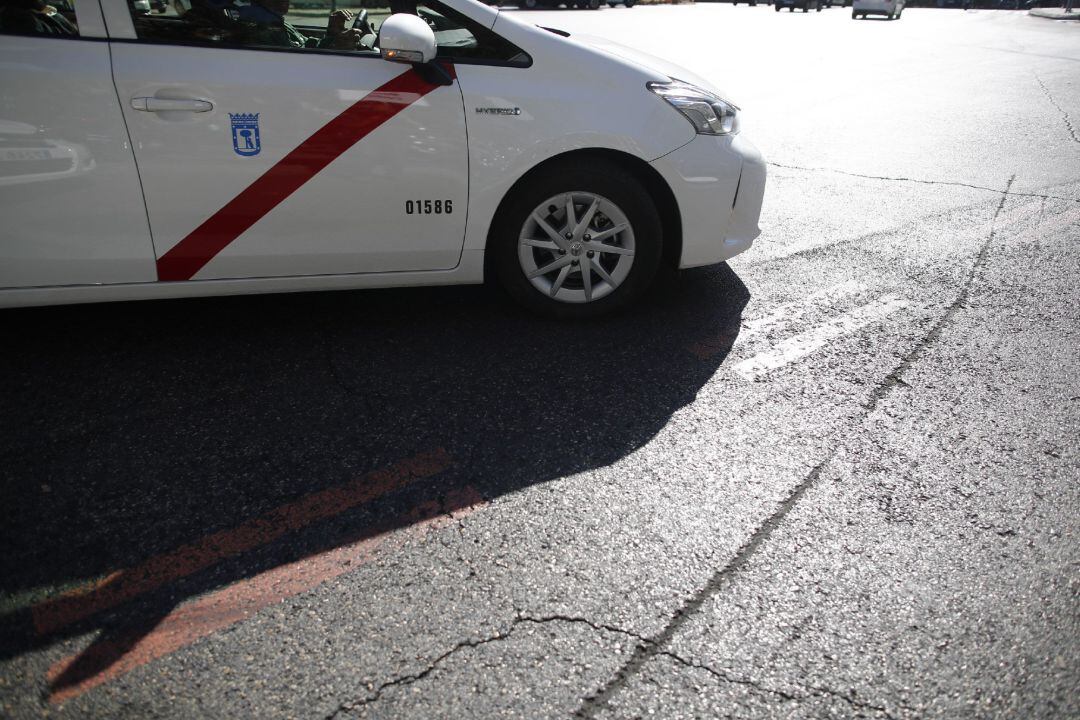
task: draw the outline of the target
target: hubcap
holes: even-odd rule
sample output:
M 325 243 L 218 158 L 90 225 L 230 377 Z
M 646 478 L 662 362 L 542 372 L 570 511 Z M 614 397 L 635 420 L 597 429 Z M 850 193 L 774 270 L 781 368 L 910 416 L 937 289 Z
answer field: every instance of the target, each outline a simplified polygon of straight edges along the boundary
M 550 198 L 537 206 L 525 221 L 519 236 L 518 253 L 521 268 L 533 286 L 555 300 L 570 303 L 585 303 L 597 300 L 611 293 L 625 281 L 633 265 L 635 248 L 633 231 L 626 215 L 610 200 L 592 192 L 574 191 Z

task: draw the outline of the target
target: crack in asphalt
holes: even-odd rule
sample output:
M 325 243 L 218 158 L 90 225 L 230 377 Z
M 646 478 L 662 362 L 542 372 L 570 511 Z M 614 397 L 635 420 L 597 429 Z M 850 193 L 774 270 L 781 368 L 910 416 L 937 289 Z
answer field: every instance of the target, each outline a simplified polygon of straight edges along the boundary
M 580 717 L 593 718 L 644 666 L 654 656 L 668 653 L 664 648 L 683 624 L 702 607 L 705 602 L 719 592 L 728 578 L 746 564 L 755 552 L 772 534 L 775 529 L 816 482 L 837 451 L 834 449 L 827 454 L 794 489 L 759 527 L 726 565 L 715 572 L 705 585 L 676 611 L 671 620 L 659 634 L 638 646 L 633 655 L 602 688 L 585 697 L 576 714 Z M 897 385 L 905 384 L 901 377 L 907 370 L 940 336 L 944 328 L 967 299 L 972 284 L 978 272 L 985 264 L 992 243 L 996 235 L 994 224 L 1001 213 L 1017 175 L 1013 174 L 1008 180 L 991 223 L 991 229 L 956 297 L 936 323 L 890 373 L 885 376 L 872 391 L 870 400 L 864 406 L 864 417 L 869 415 L 876 407 Z M 823 688 L 817 688 L 821 692 L 853 702 L 850 696 Z M 889 715 L 886 709 L 874 706 L 874 709 Z
M 420 671 L 399 676 L 380 684 L 361 699 L 341 703 L 325 720 L 332 720 L 355 709 L 377 702 L 388 688 L 413 684 L 430 676 L 440 665 L 459 652 L 510 638 L 522 624 L 568 623 L 585 625 L 596 631 L 619 634 L 636 640 L 637 644 L 629 660 L 623 664 L 606 684 L 584 698 L 574 716 L 593 719 L 642 669 L 649 660 L 659 656 L 666 657 L 686 667 L 706 672 L 723 682 L 742 685 L 787 701 L 799 702 L 813 696 L 825 696 L 842 701 L 856 709 L 876 711 L 894 720 L 896 716 L 886 706 L 873 704 L 854 697 L 854 691 L 846 693 L 822 686 L 798 685 L 803 695 L 771 687 L 753 679 L 735 676 L 723 670 L 689 660 L 666 648 L 680 628 L 723 588 L 729 578 L 744 567 L 790 512 L 816 483 L 836 453 L 834 448 L 809 472 L 758 527 L 727 563 L 713 574 L 701 589 L 684 601 L 661 631 L 654 636 L 648 637 L 622 628 L 570 615 L 527 616 L 519 613 L 507 628 L 487 637 L 463 640 L 432 660 Z M 941 335 L 944 328 L 964 305 L 976 276 L 987 260 L 997 230 L 994 226 L 1010 194 L 1010 189 L 1016 178 L 1015 174 L 1009 178 L 994 214 L 989 234 L 983 243 L 956 297 L 935 324 L 903 358 L 900 363 L 877 384 L 863 410 L 867 416 L 898 385 L 907 385 L 902 376 Z M 915 709 L 901 703 L 897 707 L 908 712 Z
M 1065 125 L 1071 137 L 1074 142 L 1080 143 L 1080 139 L 1069 115 L 1058 103 L 1038 74 L 1033 75 L 1050 103 L 1055 107 L 1061 115 Z
M 896 720 L 896 715 L 890 712 L 888 708 L 863 701 L 857 699 L 848 694 L 837 691 L 830 688 L 818 686 L 805 686 L 809 689 L 813 691 L 816 696 L 825 695 L 839 699 L 858 709 L 874 710 L 879 712 L 891 720 Z M 916 708 L 901 704 L 897 704 L 901 709 L 910 712 L 915 712 Z
M 918 360 L 927 349 L 937 341 L 946 326 L 967 301 L 970 289 L 978 272 L 984 266 L 997 231 L 995 226 L 1009 194 L 1008 191 L 1016 177 L 1015 173 L 1008 181 L 992 220 L 990 232 L 976 255 L 975 259 L 957 295 L 932 327 L 910 351 L 904 355 L 900 362 L 874 390 L 870 398 L 864 406 L 869 413 L 898 385 L 907 385 L 902 378 L 913 363 Z
M 732 675 L 725 670 L 719 670 L 709 665 L 691 661 L 672 651 L 661 648 L 657 650 L 656 655 L 664 656 L 688 668 L 701 670 L 710 674 L 722 682 L 747 686 L 765 694 L 778 696 L 786 701 L 800 701 L 810 697 L 824 695 L 840 699 L 855 708 L 879 711 L 889 718 L 895 718 L 888 708 L 863 701 L 841 692 L 823 686 L 807 685 L 799 686 L 807 694 L 801 695 L 771 687 L 751 678 Z M 586 618 L 562 615 L 553 615 L 541 618 L 521 617 L 520 621 L 539 623 L 560 622 L 584 624 L 598 631 L 607 631 L 631 637 L 646 645 L 654 645 L 655 641 L 637 633 L 614 626 L 594 622 Z M 915 710 L 907 706 L 900 705 L 903 710 Z
M 793 258 L 805 257 L 834 252 L 844 247 L 855 246 L 856 251 L 861 246 L 866 245 L 870 240 L 887 238 L 898 233 L 897 228 L 885 228 L 854 236 L 801 248 L 780 256 L 769 256 L 759 259 L 748 259 L 743 262 L 751 266 L 764 265 L 785 262 Z M 934 222 L 943 221 L 974 206 L 944 210 L 919 217 L 918 222 Z
M 607 632 L 631 638 L 639 642 L 638 647 L 656 647 L 653 655 L 666 657 L 685 667 L 704 671 L 722 682 L 741 685 L 752 688 L 760 693 L 778 697 L 785 701 L 796 702 L 817 696 L 826 696 L 842 700 L 853 708 L 877 711 L 895 720 L 895 716 L 886 707 L 872 704 L 827 687 L 808 685 L 799 686 L 805 694 L 797 694 L 772 687 L 747 677 L 736 676 L 702 663 L 691 661 L 672 651 L 657 647 L 656 640 L 627 629 L 603 623 L 599 623 L 583 617 L 560 614 L 547 615 L 539 617 L 518 614 L 509 627 L 485 638 L 462 641 L 433 660 L 421 671 L 400 676 L 385 682 L 375 688 L 364 698 L 340 704 L 334 712 L 326 716 L 326 720 L 333 720 L 345 713 L 378 702 L 385 690 L 393 687 L 410 685 L 427 677 L 440 665 L 460 651 L 509 639 L 522 624 L 545 625 L 551 623 L 584 625 L 599 633 Z M 901 705 L 902 709 L 909 710 L 914 709 Z
M 466 648 L 475 648 L 489 643 L 503 640 L 509 637 L 517 623 L 507 630 L 485 638 L 464 640 L 458 643 L 452 648 L 434 659 L 420 672 L 402 675 L 380 684 L 372 690 L 366 697 L 353 701 L 340 703 L 334 711 L 325 717 L 325 720 L 333 720 L 346 713 L 350 713 L 354 709 L 368 705 L 378 701 L 385 690 L 397 686 L 412 684 L 427 677 L 442 663 L 455 654 Z
M 1039 198 L 1046 200 L 1057 200 L 1080 203 L 1080 198 L 1074 198 L 1038 193 L 1012 192 L 1008 187 L 1004 189 L 952 181 L 931 180 L 903 177 L 881 176 L 857 173 L 829 168 L 796 166 L 772 162 L 768 162 L 767 165 L 779 168 L 808 172 L 827 172 L 859 178 L 895 182 L 908 182 L 920 184 L 953 186 L 979 190 L 997 194 L 1004 193 L 1009 196 Z
M 388 688 L 404 685 L 410 685 L 427 677 L 441 664 L 462 650 L 475 648 L 490 643 L 509 639 L 522 623 L 544 624 L 550 622 L 583 623 L 598 631 L 608 631 L 646 640 L 642 637 L 620 628 L 592 622 L 586 619 L 571 616 L 555 615 L 535 618 L 519 614 L 509 627 L 485 638 L 464 640 L 434 659 L 422 671 L 402 675 L 382 683 L 376 687 L 364 698 L 342 703 L 329 715 L 325 716 L 325 720 L 333 720 L 343 713 L 348 713 L 357 708 L 377 702 Z
M 817 464 L 738 550 L 728 563 L 716 571 L 699 591 L 687 599 L 664 628 L 658 634 L 636 648 L 632 656 L 603 687 L 585 697 L 575 714 L 577 717 L 592 718 L 609 703 L 610 699 L 628 684 L 629 680 L 637 674 L 652 657 L 666 652 L 664 648 L 677 632 L 703 605 L 707 600 L 717 594 L 729 577 L 741 569 L 755 552 L 771 535 L 775 529 L 821 475 L 825 467 L 835 454 L 833 449 L 822 461 Z

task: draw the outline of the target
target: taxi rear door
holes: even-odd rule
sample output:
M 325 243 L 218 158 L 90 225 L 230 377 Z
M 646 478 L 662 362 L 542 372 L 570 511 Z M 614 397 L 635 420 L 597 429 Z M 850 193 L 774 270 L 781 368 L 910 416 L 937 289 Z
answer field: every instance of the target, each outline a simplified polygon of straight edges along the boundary
M 442 86 L 407 65 L 385 62 L 374 51 L 349 51 L 289 46 L 267 47 L 277 39 L 261 37 L 254 46 L 235 33 L 235 7 L 199 3 L 193 8 L 219 14 L 177 15 L 178 2 L 163 15 L 139 13 L 132 0 L 102 0 L 111 41 L 114 78 L 134 146 L 153 235 L 159 281 L 271 277 L 450 269 L 458 263 L 463 242 L 468 190 L 468 165 L 463 100 L 457 81 Z M 291 37 L 306 30 L 297 24 Z
M 4 222 L 0 234 L 0 289 L 145 282 L 156 279 L 152 246 L 135 163 L 112 82 L 106 34 L 97 0 L 81 0 L 75 5 L 59 2 L 53 16 L 33 12 L 22 3 L 0 3 L 0 210 Z

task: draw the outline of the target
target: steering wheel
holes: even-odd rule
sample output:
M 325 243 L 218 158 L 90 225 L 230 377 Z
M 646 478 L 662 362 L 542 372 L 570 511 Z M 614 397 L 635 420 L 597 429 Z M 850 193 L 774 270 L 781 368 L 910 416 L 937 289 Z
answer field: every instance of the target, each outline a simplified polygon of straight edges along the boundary
M 361 35 L 375 34 L 368 20 L 368 9 L 360 9 L 354 17 L 352 29 L 359 31 Z

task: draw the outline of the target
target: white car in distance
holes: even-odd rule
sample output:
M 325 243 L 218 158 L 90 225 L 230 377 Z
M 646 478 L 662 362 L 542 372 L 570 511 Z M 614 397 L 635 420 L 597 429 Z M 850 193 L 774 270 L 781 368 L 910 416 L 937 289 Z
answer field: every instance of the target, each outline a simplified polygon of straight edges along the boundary
M 592 316 L 622 307 L 641 295 L 660 271 L 719 263 L 748 248 L 757 235 L 766 169 L 758 151 L 739 133 L 739 110 L 708 82 L 679 67 L 616 44 L 536 27 L 474 0 L 422 0 L 375 23 L 359 12 L 349 29 L 341 19 L 310 27 L 294 23 L 287 0 L 201 0 L 162 15 L 145 13 L 138 0 L 79 0 L 71 25 L 78 32 L 39 34 L 0 16 L 0 84 L 6 89 L 0 122 L 35 129 L 33 152 L 10 150 L 16 135 L 0 135 L 0 203 L 6 222 L 0 241 L 0 306 L 499 281 L 520 302 L 537 312 L 560 317 Z M 62 141 L 82 151 L 81 172 L 66 172 L 56 155 L 35 149 Z
M 884 16 L 889 20 L 900 19 L 905 5 L 905 0 L 854 0 L 852 7 L 852 19 L 865 18 L 869 15 L 880 15 Z

